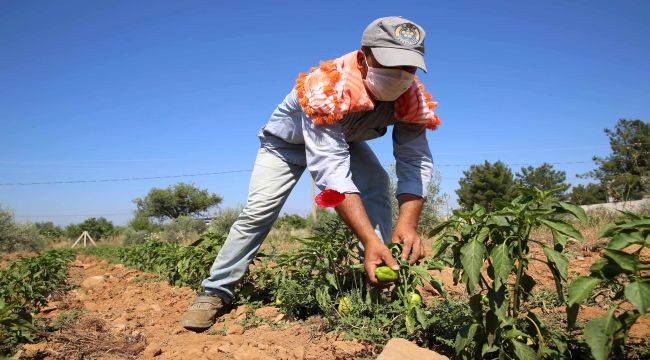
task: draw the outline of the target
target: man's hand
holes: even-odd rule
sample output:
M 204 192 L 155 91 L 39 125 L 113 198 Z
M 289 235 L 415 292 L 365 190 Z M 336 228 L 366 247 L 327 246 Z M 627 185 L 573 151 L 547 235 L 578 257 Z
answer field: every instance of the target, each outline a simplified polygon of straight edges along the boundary
M 375 275 L 375 269 L 380 265 L 384 264 L 397 272 L 399 270 L 399 266 L 393 257 L 389 249 L 377 239 L 377 241 L 365 245 L 364 252 L 364 267 L 367 273 L 368 278 L 371 283 L 376 285 L 380 284 Z
M 424 199 L 418 196 L 404 193 L 398 196 L 399 210 L 399 217 L 392 236 L 392 243 L 403 243 L 402 256 L 403 261 L 409 259 L 409 264 L 413 265 L 424 256 L 424 251 L 421 240 L 416 231 Z
M 400 270 L 389 249 L 383 244 L 371 225 L 360 197 L 358 193 L 348 193 L 342 203 L 336 207 L 336 211 L 343 220 L 357 236 L 364 247 L 364 265 L 369 281 L 374 284 L 378 284 L 375 274 L 375 268 L 383 263 L 395 270 Z
M 409 226 L 401 226 L 397 225 L 392 236 L 392 243 L 399 243 L 403 244 L 402 253 L 402 260 L 408 260 L 410 265 L 415 264 L 420 259 L 424 257 L 424 251 L 421 240 L 415 229 Z

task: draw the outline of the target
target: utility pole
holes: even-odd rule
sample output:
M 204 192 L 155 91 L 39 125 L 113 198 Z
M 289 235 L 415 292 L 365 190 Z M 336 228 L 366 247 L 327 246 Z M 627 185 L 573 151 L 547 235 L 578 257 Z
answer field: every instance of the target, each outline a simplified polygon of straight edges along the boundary
M 316 211 L 317 209 L 315 199 L 315 185 L 314 181 L 312 177 L 310 177 L 310 182 L 311 202 L 311 213 L 313 220 L 316 220 L 317 215 Z

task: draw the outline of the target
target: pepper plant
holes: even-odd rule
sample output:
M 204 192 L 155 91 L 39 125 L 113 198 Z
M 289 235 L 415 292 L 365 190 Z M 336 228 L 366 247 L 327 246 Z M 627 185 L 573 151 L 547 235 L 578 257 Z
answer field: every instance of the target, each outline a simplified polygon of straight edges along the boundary
M 567 320 L 570 330 L 574 328 L 580 305 L 599 295 L 609 296 L 613 305 L 604 316 L 590 320 L 584 328 L 584 337 L 591 350 L 593 357 L 597 360 L 606 360 L 612 351 L 619 357 L 624 357 L 624 346 L 628 331 L 638 318 L 646 314 L 650 306 L 650 265 L 647 261 L 641 261 L 641 252 L 650 250 L 650 216 L 625 213 L 625 217 L 618 221 L 605 225 L 597 237 L 610 239 L 603 252 L 604 256 L 591 266 L 589 275 L 576 278 L 569 287 Z
M 571 217 L 586 221 L 586 214 L 580 207 L 558 200 L 553 196 L 558 190 L 522 189 L 519 196 L 510 202 L 496 202 L 494 211 L 489 212 L 477 204 L 471 211 L 455 211 L 451 217 L 432 230 L 432 236 L 439 235 L 433 246 L 433 262 L 441 262 L 453 268 L 454 283 L 462 282 L 470 296 L 469 303 L 473 320 L 457 334 L 455 345 L 457 354 L 464 358 L 517 358 L 522 359 L 547 358 L 558 358 L 566 355 L 566 344 L 560 339 L 552 337 L 537 317 L 523 306 L 536 282 L 528 273 L 528 267 L 531 261 L 540 261 L 547 265 L 553 276 L 559 298 L 564 302 L 564 287 L 568 274 L 568 260 L 563 252 L 569 237 L 582 240 L 582 235 L 566 220 Z M 549 244 L 531 238 L 531 231 L 536 228 L 547 228 L 553 234 L 553 243 Z M 530 246 L 534 243 L 541 247 L 544 258 L 532 257 Z M 448 248 L 452 257 L 443 256 Z
M 410 265 L 407 260 L 401 259 L 402 249 L 401 244 L 391 244 L 389 247 L 393 256 L 397 261 L 400 267 L 396 281 L 392 293 L 392 298 L 399 301 L 403 307 L 405 325 L 408 334 L 413 334 L 416 329 L 416 321 L 425 330 L 428 326 L 428 319 L 431 314 L 422 308 L 422 298 L 417 288 L 429 283 L 441 295 L 446 298 L 447 294 L 441 282 L 430 275 L 425 267 L 418 265 Z

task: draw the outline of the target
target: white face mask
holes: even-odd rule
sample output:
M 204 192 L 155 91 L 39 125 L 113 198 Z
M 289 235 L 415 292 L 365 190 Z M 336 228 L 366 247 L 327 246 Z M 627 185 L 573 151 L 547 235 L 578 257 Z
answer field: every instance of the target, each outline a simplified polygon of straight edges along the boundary
M 385 101 L 394 101 L 408 89 L 412 85 L 415 74 L 400 69 L 392 68 L 376 68 L 368 66 L 367 76 L 364 80 L 365 85 L 369 89 L 376 100 Z

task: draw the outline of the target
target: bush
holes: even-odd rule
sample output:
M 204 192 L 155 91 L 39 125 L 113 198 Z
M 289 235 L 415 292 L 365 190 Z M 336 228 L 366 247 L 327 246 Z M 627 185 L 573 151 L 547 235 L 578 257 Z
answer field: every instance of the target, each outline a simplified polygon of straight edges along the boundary
M 122 241 L 123 245 L 127 246 L 138 245 L 142 244 L 151 239 L 152 234 L 150 232 L 143 230 L 136 230 L 132 228 L 128 227 L 122 232 L 124 237 Z
M 47 238 L 52 239 L 57 239 L 65 236 L 64 230 L 61 227 L 56 225 L 53 222 L 49 221 L 47 222 L 38 222 L 34 223 L 40 234 Z
M 212 220 L 209 225 L 209 229 L 212 231 L 226 235 L 227 235 L 230 229 L 239 216 L 243 209 L 243 206 L 239 206 L 235 208 L 226 208 L 220 209 L 213 215 Z
M 95 218 L 96 217 L 91 217 L 78 224 L 69 224 L 65 229 L 66 236 L 73 240 L 77 238 L 86 230 L 95 241 L 98 241 L 102 239 L 116 234 L 116 229 L 112 222 L 103 217 Z
M 74 253 L 69 250 L 52 250 L 40 256 L 23 258 L 11 263 L 7 268 L 0 270 L 0 328 L 0 357 L 10 355 L 15 351 L 18 344 L 34 340 L 37 330 L 34 325 L 31 312 L 38 312 L 39 308 L 46 304 L 48 296 L 62 286 L 67 278 L 68 272 L 67 264 L 74 258 Z
M 138 270 L 157 273 L 176 286 L 189 286 L 195 289 L 199 288 L 201 282 L 209 273 L 209 265 L 215 258 L 225 239 L 220 235 L 210 232 L 206 232 L 195 242 L 186 246 L 173 242 L 165 242 L 157 240 L 149 240 L 143 244 L 120 248 L 108 247 L 83 249 L 84 253 L 101 257 L 109 261 L 122 263 Z
M 157 235 L 162 241 L 179 243 L 196 241 L 200 236 L 200 234 L 206 230 L 206 225 L 204 219 L 198 219 L 186 216 L 181 216 L 181 217 L 174 219 L 167 224 L 163 225 L 163 230 Z
M 46 239 L 39 231 L 35 225 L 30 223 L 24 224 L 19 224 L 15 222 L 12 212 L 8 210 L 0 209 L 0 252 L 31 251 L 42 249 L 46 243 Z
M 307 219 L 297 214 L 284 214 L 283 216 L 279 217 L 276 221 L 273 226 L 275 228 L 301 229 L 303 229 L 307 227 L 309 223 Z

